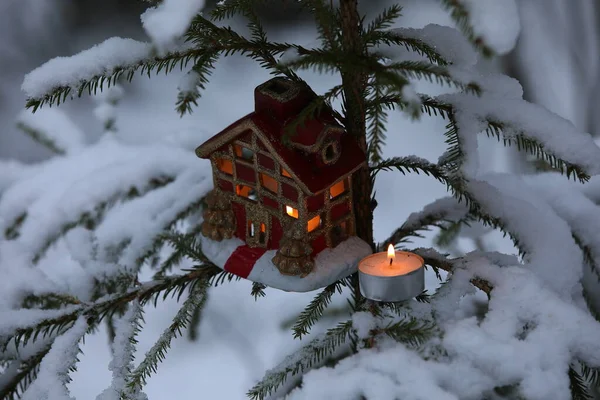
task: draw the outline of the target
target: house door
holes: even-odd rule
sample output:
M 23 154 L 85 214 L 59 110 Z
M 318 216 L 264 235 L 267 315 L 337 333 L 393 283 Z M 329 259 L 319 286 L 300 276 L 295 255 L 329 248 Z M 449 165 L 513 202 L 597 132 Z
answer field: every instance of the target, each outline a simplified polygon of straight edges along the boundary
M 246 208 L 247 227 L 246 238 L 246 244 L 251 247 L 267 247 L 269 236 L 269 213 L 256 205 L 247 205 Z

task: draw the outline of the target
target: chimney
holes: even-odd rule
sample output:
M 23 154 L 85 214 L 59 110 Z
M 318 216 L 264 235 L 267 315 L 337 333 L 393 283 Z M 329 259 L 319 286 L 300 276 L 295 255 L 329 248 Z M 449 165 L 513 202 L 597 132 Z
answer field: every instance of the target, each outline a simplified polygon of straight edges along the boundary
M 282 122 L 282 123 L 298 114 L 302 109 L 308 105 L 315 95 L 309 87 L 302 83 L 293 81 L 282 77 L 276 77 L 256 87 L 254 92 L 255 102 L 255 112 L 262 112 L 267 111 L 275 118 Z

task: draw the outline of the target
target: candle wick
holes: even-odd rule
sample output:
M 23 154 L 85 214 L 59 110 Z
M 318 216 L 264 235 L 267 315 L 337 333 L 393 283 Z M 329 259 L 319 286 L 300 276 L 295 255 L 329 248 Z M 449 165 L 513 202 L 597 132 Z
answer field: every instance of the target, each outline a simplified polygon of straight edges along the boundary
M 391 266 L 393 262 L 393 258 L 390 258 L 389 266 L 390 265 Z

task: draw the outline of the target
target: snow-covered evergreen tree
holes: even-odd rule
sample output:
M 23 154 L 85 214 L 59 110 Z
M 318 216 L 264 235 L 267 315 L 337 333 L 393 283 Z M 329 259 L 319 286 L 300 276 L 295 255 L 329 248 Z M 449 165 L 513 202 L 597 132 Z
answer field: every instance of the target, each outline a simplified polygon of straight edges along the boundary
M 182 144 L 167 140 L 140 145 L 128 144 L 120 138 L 116 113 L 125 83 L 141 73 L 170 72 L 179 67 L 190 70 L 180 85 L 176 108 L 180 114 L 192 112 L 219 57 L 242 53 L 273 73 L 297 81 L 309 69 L 338 74 L 342 83 L 330 88 L 315 88 L 321 95 L 303 111 L 297 123 L 328 106 L 368 153 L 369 165 L 354 177 L 358 235 L 375 249 L 393 243 L 420 254 L 443 282 L 436 291 L 405 303 L 376 303 L 360 296 L 356 273 L 322 289 L 293 325 L 294 337 L 304 338 L 322 316 L 335 295 L 350 294 L 348 317 L 275 366 L 247 394 L 254 400 L 287 395 L 291 399 L 586 399 L 600 384 L 600 323 L 585 281 L 600 279 L 600 179 L 600 149 L 588 134 L 577 131 L 572 124 L 538 106 L 523 101 L 520 83 L 503 75 L 478 73 L 476 63 L 480 56 L 491 57 L 499 48 L 484 35 L 474 0 L 442 0 L 460 30 L 430 24 L 422 29 L 390 28 L 401 15 L 401 8 L 393 5 L 369 20 L 358 13 L 356 0 L 302 0 L 297 3 L 313 15 L 321 42 L 313 46 L 270 41 L 254 12 L 257 0 L 229 0 L 203 15 L 203 0 L 162 0 L 141 15 L 150 44 L 115 37 L 72 57 L 53 59 L 29 74 L 23 84 L 33 115 L 24 113 L 18 121 L 23 131 L 56 153 L 56 157 L 36 165 L 0 164 L 0 356 L 0 399 L 69 399 L 69 373 L 77 367 L 79 343 L 105 322 L 112 333 L 112 383 L 97 399 L 143 399 L 146 380 L 157 371 L 173 340 L 198 319 L 212 286 L 234 279 L 205 256 L 198 241 L 204 198 L 212 186 L 210 166 Z M 380 171 L 427 174 L 446 186 L 451 196 L 436 200 L 403 222 L 387 239 L 375 244 L 372 225 L 377 196 L 372 189 Z M 415 119 L 423 115 L 445 119 L 447 151 L 437 162 L 406 154 L 384 159 L 386 117 L 394 108 Z M 519 256 L 479 250 L 453 258 L 430 248 L 409 248 L 411 238 L 437 226 L 450 237 L 462 227 L 478 223 L 506 234 L 513 240 Z M 481 174 L 477 149 L 480 132 L 545 160 L 554 171 L 543 175 Z M 136 337 L 144 328 L 143 309 L 172 295 L 182 299 L 181 309 L 144 357 L 135 358 Z M 79 129 L 55 106 L 86 93 L 99 95 L 95 114 L 107 131 L 96 143 L 86 144 Z M 61 282 L 49 278 L 43 267 L 52 248 L 64 245 L 79 268 L 64 272 Z M 417 80 L 433 81 L 450 88 L 442 95 L 416 93 Z M 222 22 L 239 14 L 248 20 L 248 32 L 239 33 Z M 139 281 L 141 268 L 152 268 L 153 280 Z M 252 295 L 263 296 L 265 287 L 255 283 Z M 583 276 L 586 265 L 594 276 Z

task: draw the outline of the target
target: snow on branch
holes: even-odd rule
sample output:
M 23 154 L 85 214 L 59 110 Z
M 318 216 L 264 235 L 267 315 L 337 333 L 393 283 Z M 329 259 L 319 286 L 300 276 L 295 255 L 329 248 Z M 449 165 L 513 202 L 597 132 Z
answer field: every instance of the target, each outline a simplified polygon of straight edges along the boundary
M 130 305 L 129 308 L 123 317 L 118 320 L 115 327 L 115 335 L 113 343 L 113 358 L 108 367 L 112 372 L 112 381 L 111 386 L 103 391 L 95 400 L 119 400 L 127 394 L 128 398 L 132 400 L 142 400 L 146 399 L 146 395 L 139 391 L 131 391 L 127 386 L 127 378 L 133 369 L 133 363 L 135 348 L 135 337 L 141 328 L 140 322 L 143 310 L 138 300 L 134 300 Z
M 159 72 L 163 70 L 169 72 L 179 65 L 184 66 L 197 56 L 196 52 L 190 49 L 185 49 L 167 54 L 163 56 L 153 56 L 151 44 L 115 37 L 108 39 L 104 42 L 70 57 L 58 57 L 47 62 L 26 75 L 22 87 L 28 98 L 26 106 L 32 108 L 34 112 L 44 104 L 57 105 L 65 101 L 69 96 L 73 97 L 72 91 L 79 97 L 85 92 L 91 94 L 103 89 L 104 85 L 111 86 L 116 84 L 121 77 L 125 77 L 129 82 L 138 70 L 142 74 L 150 74 L 153 70 Z
M 404 242 L 408 242 L 408 237 L 422 237 L 419 231 L 424 231 L 428 230 L 432 227 L 438 227 L 443 229 L 445 227 L 444 223 L 455 223 L 464 219 L 467 215 L 468 209 L 465 205 L 460 203 L 454 197 L 446 197 L 429 204 L 421 211 L 410 214 L 402 226 L 397 229 L 385 240 L 378 245 L 379 248 L 385 249 L 388 244 L 399 244 Z
M 440 0 L 442 4 L 450 13 L 451 17 L 467 39 L 487 57 L 508 52 L 515 46 L 520 29 L 518 9 L 514 0 Z
M 452 64 L 453 65 L 470 66 L 475 64 L 477 60 L 477 55 L 461 33 L 455 29 L 450 27 L 433 24 L 429 24 L 422 28 L 418 29 L 412 28 L 398 28 L 382 31 L 376 34 L 376 40 L 389 46 L 393 45 L 404 47 L 407 51 L 398 52 L 398 48 L 384 48 L 380 44 L 377 50 L 388 56 L 393 60 L 404 59 L 414 53 L 424 56 L 431 62 L 435 64 L 442 65 Z
M 481 131 L 502 140 L 505 146 L 516 145 L 519 150 L 526 151 L 549 162 L 556 170 L 583 181 L 588 180 L 590 176 L 600 173 L 600 149 L 589 134 L 580 132 L 568 121 L 537 105 L 521 100 L 522 92 L 519 85 L 511 85 L 510 90 L 505 86 L 513 80 L 496 79 L 492 76 L 477 79 L 483 90 L 481 96 L 474 96 L 462 93 L 441 95 L 434 98 L 421 94 L 423 109 L 429 115 L 439 115 L 450 120 L 446 134 L 450 148 L 440 161 L 444 165 L 460 167 L 466 176 L 476 175 L 478 167 L 477 156 L 477 136 Z M 501 84 L 505 87 L 500 92 L 501 96 L 493 95 L 494 87 Z M 392 97 L 384 100 L 390 104 L 402 104 L 400 99 Z
M 67 115 L 60 110 L 56 109 L 45 109 L 35 114 L 28 111 L 24 110 L 19 114 L 17 122 L 17 127 L 34 140 L 55 153 L 61 155 L 82 149 L 84 144 L 84 136 L 80 129 L 75 125 Z
M 208 281 L 194 282 L 190 290 L 189 296 L 175 316 L 170 326 L 165 330 L 157 341 L 147 353 L 136 369 L 132 371 L 127 378 L 127 384 L 128 390 L 138 393 L 146 383 L 146 380 L 157 370 L 158 364 L 165 359 L 167 350 L 170 348 L 172 340 L 181 335 L 183 330 L 190 324 L 195 311 L 202 308 L 206 302 L 208 285 Z
M 40 369 L 35 380 L 22 395 L 21 399 L 27 400 L 51 399 L 56 400 L 69 400 L 73 399 L 70 395 L 66 386 L 70 381 L 69 373 L 75 366 L 80 349 L 78 344 L 88 329 L 88 323 L 86 317 L 80 317 L 75 322 L 67 331 L 56 338 L 47 354 L 43 359 L 40 365 Z
M 37 174 L 32 174 L 10 186 L 0 200 L 0 230 L 7 232 L 15 232 L 11 236 L 12 240 L 0 243 L 0 248 L 7 254 L 15 254 L 14 268 L 40 259 L 48 248 L 66 233 L 80 225 L 97 230 L 97 244 L 101 247 L 112 247 L 131 237 L 136 237 L 129 252 L 128 265 L 132 265 L 148 245 L 147 240 L 152 240 L 157 235 L 189 206 L 196 203 L 209 189 L 210 182 L 206 174 L 197 172 L 198 160 L 193 154 L 173 146 L 153 145 L 138 147 L 125 146 L 107 138 L 101 142 L 67 158 L 56 159 L 46 162 Z M 51 187 L 46 182 L 55 182 Z
M 143 28 L 156 46 L 159 51 L 163 52 L 171 47 L 177 39 L 184 35 L 194 17 L 201 11 L 205 4 L 205 0 L 163 0 L 159 5 L 148 9 L 141 17 Z
M 165 298 L 170 294 L 176 294 L 180 295 L 191 285 L 196 285 L 199 281 L 212 283 L 224 274 L 221 268 L 210 264 L 197 265 L 190 273 L 165 277 L 159 280 L 147 282 L 128 289 L 122 293 L 107 295 L 89 303 L 78 302 L 78 304 L 65 307 L 59 310 L 24 309 L 0 311 L 0 337 L 2 341 L 0 345 L 4 347 L 12 342 L 20 346 L 24 346 L 31 341 L 43 339 L 60 331 L 78 318 L 96 316 L 100 322 L 105 316 L 113 313 L 116 309 L 136 300 L 142 305 L 157 298 L 161 293 Z
M 581 251 L 573 239 L 570 226 L 547 204 L 539 201 L 539 196 L 520 178 L 504 174 L 485 175 L 484 180 L 470 180 L 466 185 L 467 189 L 482 208 L 485 213 L 497 217 L 505 230 L 511 232 L 519 243 L 519 247 L 524 251 L 527 269 L 532 271 L 550 287 L 565 298 L 576 298 L 580 296 L 583 259 Z
M 255 400 L 263 400 L 276 393 L 279 388 L 292 376 L 302 373 L 319 366 L 328 358 L 338 352 L 346 350 L 341 345 L 350 339 L 353 328 L 352 320 L 341 323 L 314 339 L 300 351 L 287 357 L 277 366 L 266 373 L 265 377 L 248 392 L 248 398 Z
M 580 246 L 583 247 L 584 253 L 588 258 L 592 271 L 600 282 L 600 233 L 597 228 L 600 224 L 600 207 L 589 199 L 575 187 L 573 183 L 568 184 L 553 174 L 544 174 L 524 179 L 531 186 L 535 192 L 542 196 L 545 200 L 563 220 L 567 222 L 572 230 L 573 235 Z
M 309 398 L 313 399 L 352 398 L 361 395 L 369 397 L 406 397 L 407 393 L 425 398 L 446 399 L 478 398 L 500 386 L 517 386 L 520 394 L 529 399 L 570 398 L 569 379 L 566 372 L 570 363 L 580 360 L 592 366 L 600 364 L 600 343 L 596 340 L 600 332 L 600 325 L 588 314 L 570 300 L 560 296 L 534 273 L 519 265 L 515 257 L 503 255 L 474 252 L 456 261 L 449 283 L 433 296 L 430 305 L 435 315 L 444 316 L 436 319 L 444 334 L 421 345 L 417 351 L 410 351 L 404 344 L 379 339 L 377 350 L 363 350 L 338 362 L 332 367 L 310 371 L 303 376 L 302 386 L 289 394 L 291 399 Z M 493 289 L 490 293 L 489 307 L 484 315 L 479 315 L 460 304 L 469 292 L 470 283 L 477 279 L 487 281 Z M 407 307 L 406 311 L 419 313 L 423 306 L 415 305 Z M 452 290 L 444 290 L 450 284 Z

